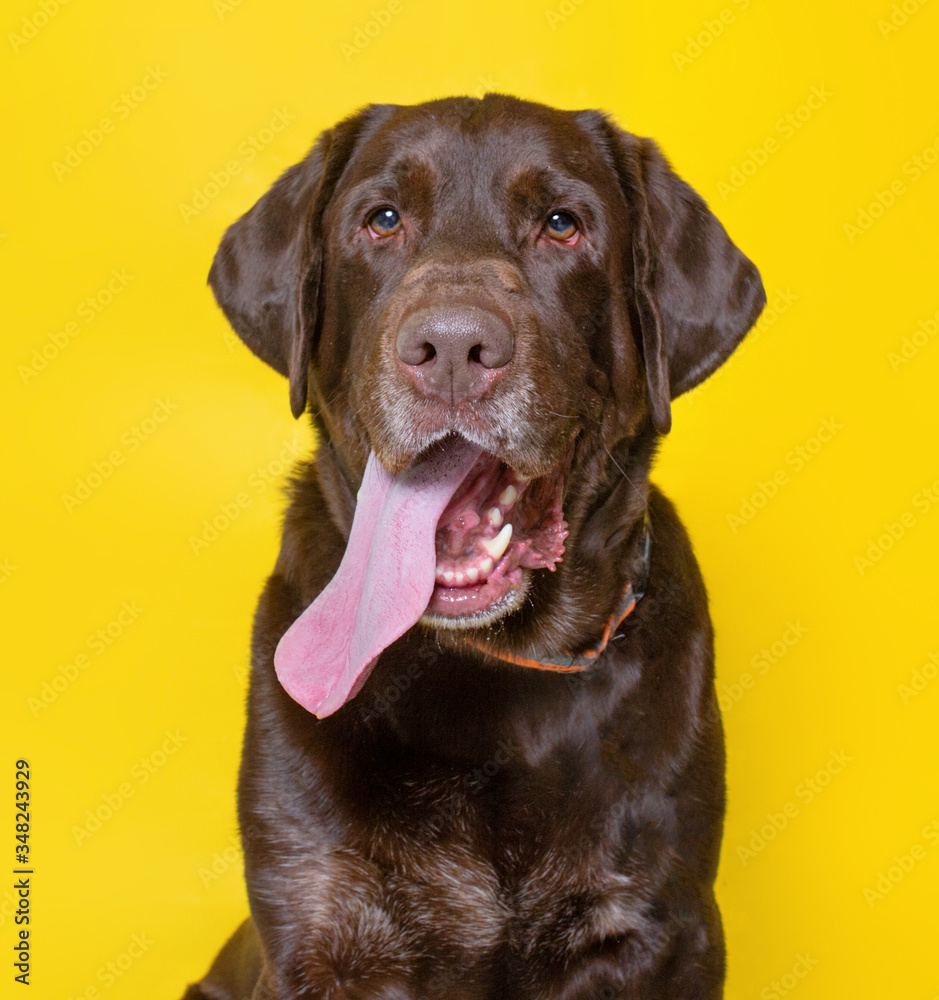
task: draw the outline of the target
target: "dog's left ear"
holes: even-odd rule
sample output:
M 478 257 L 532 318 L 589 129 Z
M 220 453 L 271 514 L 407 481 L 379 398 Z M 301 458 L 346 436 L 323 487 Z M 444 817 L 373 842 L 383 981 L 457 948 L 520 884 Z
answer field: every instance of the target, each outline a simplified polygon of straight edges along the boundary
M 761 313 L 766 299 L 760 275 L 753 263 L 737 248 L 701 197 L 673 171 L 654 142 L 621 130 L 604 117 L 595 114 L 582 123 L 594 130 L 601 126 L 630 210 L 632 254 L 631 267 L 652 416 L 656 430 L 666 434 L 671 424 L 671 400 L 696 386 L 726 360 Z
M 390 105 L 371 105 L 321 134 L 305 159 L 286 171 L 254 206 L 227 230 L 215 256 L 208 280 L 218 303 L 237 334 L 257 356 L 289 379 L 290 403 L 294 417 L 302 415 L 307 401 L 308 372 L 313 350 L 323 253 L 322 216 L 334 189 L 362 133 L 385 120 L 395 109 Z

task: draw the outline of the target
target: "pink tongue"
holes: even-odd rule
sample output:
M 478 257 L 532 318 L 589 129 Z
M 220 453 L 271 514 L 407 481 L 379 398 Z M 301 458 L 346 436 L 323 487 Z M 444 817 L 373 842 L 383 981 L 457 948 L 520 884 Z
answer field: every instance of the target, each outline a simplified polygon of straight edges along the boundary
M 417 622 L 430 602 L 435 580 L 435 533 L 440 516 L 482 451 L 458 438 L 434 450 L 428 459 L 393 477 L 371 452 L 368 460 L 345 553 L 333 579 L 283 636 L 273 656 L 277 675 L 288 695 L 320 719 L 330 715 L 356 694 L 366 680 L 378 654 Z

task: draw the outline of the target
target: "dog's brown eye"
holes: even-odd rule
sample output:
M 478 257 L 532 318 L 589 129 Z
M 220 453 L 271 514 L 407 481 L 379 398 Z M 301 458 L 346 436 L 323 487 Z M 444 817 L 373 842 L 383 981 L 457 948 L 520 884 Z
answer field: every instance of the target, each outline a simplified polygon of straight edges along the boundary
M 555 212 L 548 219 L 545 228 L 546 233 L 553 239 L 564 242 L 574 241 L 579 231 L 576 221 L 571 215 L 565 212 Z
M 373 237 L 385 237 L 393 234 L 401 227 L 401 220 L 399 214 L 394 208 L 385 207 L 373 212 L 368 221 L 368 227 Z

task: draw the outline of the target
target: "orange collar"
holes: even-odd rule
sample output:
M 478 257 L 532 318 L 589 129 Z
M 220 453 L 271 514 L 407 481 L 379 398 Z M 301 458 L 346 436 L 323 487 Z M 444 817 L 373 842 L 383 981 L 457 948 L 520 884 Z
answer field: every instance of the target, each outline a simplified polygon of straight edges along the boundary
M 639 545 L 640 555 L 640 567 L 636 579 L 629 582 L 613 614 L 606 624 L 599 642 L 595 645 L 578 653 L 563 652 L 553 655 L 538 655 L 534 658 L 494 650 L 485 642 L 467 640 L 470 645 L 489 656 L 509 663 L 535 669 L 559 672 L 574 672 L 582 670 L 596 662 L 611 641 L 620 637 L 619 627 L 632 612 L 640 599 L 644 596 L 648 580 L 651 548 L 651 533 L 648 514 L 646 510 L 640 529 Z

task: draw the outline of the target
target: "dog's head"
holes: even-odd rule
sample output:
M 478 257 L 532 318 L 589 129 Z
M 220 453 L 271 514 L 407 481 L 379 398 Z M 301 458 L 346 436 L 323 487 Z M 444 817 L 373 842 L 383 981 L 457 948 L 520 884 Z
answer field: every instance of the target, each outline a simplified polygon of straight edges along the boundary
M 257 204 L 227 231 L 209 280 L 234 329 L 255 353 L 289 379 L 292 411 L 299 417 L 310 399 L 319 429 L 340 456 L 344 474 L 356 489 L 372 454 L 358 503 L 367 525 L 366 554 L 384 545 L 380 571 L 421 578 L 406 612 L 390 631 L 415 623 L 478 630 L 515 613 L 528 635 L 552 636 L 551 605 L 568 600 L 542 570 L 562 568 L 557 577 L 592 574 L 611 536 L 610 475 L 627 459 L 628 443 L 669 431 L 672 399 L 698 384 L 728 357 L 757 317 L 765 300 L 759 275 L 697 194 L 672 171 L 654 143 L 622 131 L 597 111 L 565 112 L 497 94 L 482 99 L 452 98 L 411 107 L 371 106 L 322 134 L 307 158 L 286 172 Z M 402 530 L 430 550 L 414 559 Z M 523 608 L 532 583 L 545 589 L 542 600 Z M 382 518 L 397 526 L 379 539 Z M 346 558 L 359 544 L 354 526 Z

